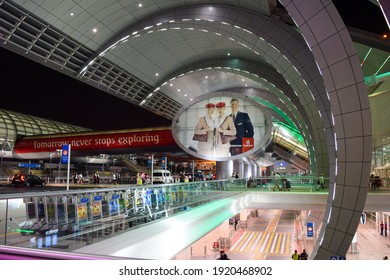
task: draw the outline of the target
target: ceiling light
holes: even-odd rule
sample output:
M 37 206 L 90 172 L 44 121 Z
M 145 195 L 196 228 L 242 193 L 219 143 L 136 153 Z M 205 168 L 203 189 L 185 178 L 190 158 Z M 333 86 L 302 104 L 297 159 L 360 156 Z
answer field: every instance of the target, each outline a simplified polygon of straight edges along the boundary
M 206 74 L 205 78 L 208 79 L 208 76 Z
M 95 34 L 97 32 L 97 28 L 93 28 L 92 32 L 93 31 Z
M 228 56 L 230 56 L 230 53 L 227 53 Z
M 171 88 L 173 85 L 171 82 L 170 84 Z
M 179 92 L 180 92 L 180 89 L 176 90 Z
M 158 72 L 157 74 L 156 72 L 155 76 L 159 76 Z
M 141 8 L 143 5 L 142 3 L 139 3 L 138 6 L 139 7 Z
M 74 13 L 72 12 L 71 11 L 70 16 L 74 16 Z

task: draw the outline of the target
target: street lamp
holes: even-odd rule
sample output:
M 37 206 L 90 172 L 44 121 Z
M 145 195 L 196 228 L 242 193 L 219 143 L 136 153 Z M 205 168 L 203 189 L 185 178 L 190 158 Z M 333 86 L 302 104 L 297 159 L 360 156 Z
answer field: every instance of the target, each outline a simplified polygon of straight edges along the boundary
M 100 158 L 102 159 L 102 172 L 106 171 L 104 169 L 104 162 L 107 157 L 108 159 L 108 155 L 106 154 L 100 154 Z
M 56 153 L 59 155 L 59 159 L 58 172 L 58 178 L 60 178 L 61 166 L 61 159 L 62 149 L 56 149 Z
M 50 160 L 49 173 L 49 178 L 53 177 L 52 176 L 52 166 L 51 168 L 52 162 L 52 158 L 53 158 L 55 154 L 54 153 L 50 153 L 49 158 L 50 156 Z

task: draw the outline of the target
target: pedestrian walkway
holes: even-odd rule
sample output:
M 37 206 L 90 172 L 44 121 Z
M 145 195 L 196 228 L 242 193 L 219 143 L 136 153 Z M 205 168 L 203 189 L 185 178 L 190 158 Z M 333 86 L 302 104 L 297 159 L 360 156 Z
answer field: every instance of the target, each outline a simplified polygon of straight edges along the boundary
M 356 237 L 357 245 L 357 250 L 353 250 L 350 248 L 346 256 L 347 260 L 381 260 L 385 256 L 390 257 L 390 237 L 380 235 L 380 232 L 373 221 L 368 220 L 365 224 L 359 224 Z
M 231 260 L 291 260 L 292 253 L 296 250 L 300 253 L 305 248 L 309 255 L 313 251 L 314 245 L 313 240 L 298 240 L 299 233 L 295 230 L 300 227 L 300 222 L 296 217 L 296 211 L 288 210 L 272 210 L 262 209 L 259 216 L 251 224 L 247 229 L 241 229 L 232 241 L 231 247 L 226 252 Z M 357 246 L 351 246 L 345 256 L 347 260 L 382 260 L 384 256 L 390 257 L 390 237 L 380 235 L 379 228 L 376 227 L 375 223 L 367 219 L 367 223 L 359 225 L 356 236 Z M 197 257 L 192 259 L 216 259 L 219 255 L 218 254 L 201 257 Z

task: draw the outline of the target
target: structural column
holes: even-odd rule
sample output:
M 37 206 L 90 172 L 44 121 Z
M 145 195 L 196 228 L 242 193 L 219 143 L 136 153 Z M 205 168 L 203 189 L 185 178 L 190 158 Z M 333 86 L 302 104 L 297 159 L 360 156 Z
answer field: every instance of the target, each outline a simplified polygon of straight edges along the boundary
M 233 172 L 233 161 L 231 160 L 229 161 L 217 161 L 216 164 L 216 179 L 219 180 L 225 179 L 231 177 L 231 176 Z

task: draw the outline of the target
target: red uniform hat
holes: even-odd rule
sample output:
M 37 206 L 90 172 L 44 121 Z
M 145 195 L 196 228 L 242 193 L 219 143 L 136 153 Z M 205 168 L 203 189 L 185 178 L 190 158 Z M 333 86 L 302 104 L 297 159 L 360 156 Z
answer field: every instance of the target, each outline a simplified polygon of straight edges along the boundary
M 205 105 L 205 108 L 215 108 L 215 104 L 211 103 L 209 103 Z
M 218 108 L 222 108 L 226 106 L 225 102 L 220 102 L 216 104 L 217 109 Z

